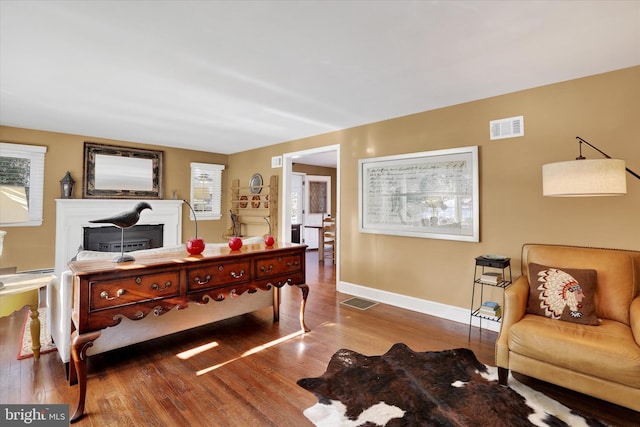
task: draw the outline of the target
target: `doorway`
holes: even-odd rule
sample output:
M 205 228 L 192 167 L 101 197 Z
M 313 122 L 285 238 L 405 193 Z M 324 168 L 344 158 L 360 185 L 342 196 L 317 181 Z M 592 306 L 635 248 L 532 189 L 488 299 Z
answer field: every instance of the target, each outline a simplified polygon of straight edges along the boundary
M 335 190 L 335 196 L 336 203 L 335 207 L 336 227 L 336 241 L 337 245 L 336 264 L 339 262 L 340 206 L 340 145 L 333 145 L 295 152 L 283 154 L 283 197 L 281 222 L 282 226 L 280 238 L 283 241 L 292 242 L 292 205 L 305 199 L 295 201 L 296 197 L 300 197 L 299 192 L 298 183 L 300 179 L 293 171 L 293 163 L 301 163 L 327 167 L 332 167 L 336 169 Z M 301 235 L 304 233 L 301 229 Z

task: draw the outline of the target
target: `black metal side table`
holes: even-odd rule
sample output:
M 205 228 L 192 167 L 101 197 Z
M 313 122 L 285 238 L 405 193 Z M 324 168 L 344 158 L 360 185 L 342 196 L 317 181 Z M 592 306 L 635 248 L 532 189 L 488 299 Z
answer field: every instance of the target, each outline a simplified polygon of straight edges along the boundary
M 482 326 L 482 320 L 487 320 L 496 322 L 500 322 L 502 318 L 501 314 L 498 316 L 488 316 L 481 312 L 481 307 L 484 301 L 484 286 L 490 286 L 500 288 L 504 291 L 512 282 L 512 275 L 511 271 L 510 258 L 490 255 L 484 255 L 475 258 L 475 265 L 471 305 L 470 311 L 469 332 L 468 340 L 470 340 L 473 318 L 476 317 L 480 319 L 479 324 L 481 332 Z M 501 271 L 501 279 L 496 281 L 495 283 L 481 279 L 486 272 L 491 272 L 495 273 Z M 476 288 L 479 287 L 479 303 L 476 299 Z

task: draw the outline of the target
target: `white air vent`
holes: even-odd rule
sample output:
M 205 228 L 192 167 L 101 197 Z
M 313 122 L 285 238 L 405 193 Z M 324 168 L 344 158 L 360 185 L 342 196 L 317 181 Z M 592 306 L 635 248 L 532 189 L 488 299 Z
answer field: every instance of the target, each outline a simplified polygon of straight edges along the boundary
M 490 121 L 490 139 L 492 140 L 516 137 L 524 136 L 524 120 L 523 116 L 519 116 L 503 119 Z

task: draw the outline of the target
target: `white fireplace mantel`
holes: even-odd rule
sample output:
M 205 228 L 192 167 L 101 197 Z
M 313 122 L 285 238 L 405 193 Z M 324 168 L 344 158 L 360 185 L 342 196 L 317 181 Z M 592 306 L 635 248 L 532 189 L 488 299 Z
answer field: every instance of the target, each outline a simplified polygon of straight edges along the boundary
M 95 224 L 88 221 L 108 217 L 132 209 L 139 201 L 145 201 L 152 206 L 152 210 L 143 210 L 138 224 L 151 225 L 164 224 L 163 246 L 177 245 L 182 243 L 181 233 L 182 227 L 182 200 L 140 200 L 118 199 L 56 199 L 56 230 L 55 253 L 55 277 L 61 277 L 62 272 L 67 270 L 67 264 L 77 253 L 83 243 L 83 227 L 102 227 L 107 224 Z

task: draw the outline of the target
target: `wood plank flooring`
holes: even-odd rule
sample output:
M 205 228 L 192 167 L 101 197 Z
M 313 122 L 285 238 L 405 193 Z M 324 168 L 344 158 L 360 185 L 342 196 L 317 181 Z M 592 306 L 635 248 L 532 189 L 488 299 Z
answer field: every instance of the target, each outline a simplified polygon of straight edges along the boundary
M 301 412 L 318 401 L 313 395 L 296 385 L 297 379 L 322 375 L 332 354 L 340 348 L 348 348 L 369 355 L 383 354 L 396 342 L 403 342 L 416 351 L 433 351 L 464 347 L 471 348 L 481 362 L 494 365 L 495 332 L 473 328 L 471 343 L 467 340 L 468 326 L 382 304 L 363 311 L 338 304 L 351 296 L 335 292 L 335 268 L 330 264 L 318 263 L 316 251 L 307 253 L 307 281 L 311 289 L 306 311 L 306 322 L 312 332 L 300 335 L 298 322 L 299 290 L 287 287 L 282 293 L 281 319 L 279 324 L 272 323 L 272 311 L 267 309 L 170 336 L 91 357 L 89 361 L 89 378 L 85 417 L 76 426 L 311 426 Z M 77 395 L 77 386 L 69 387 L 65 379 L 65 369 L 56 352 L 44 355 L 36 363 L 32 359 L 16 360 L 25 310 L 0 320 L 0 403 L 65 403 L 73 405 Z M 519 376 L 521 380 L 565 403 L 608 421 L 615 426 L 640 425 L 639 413 L 538 381 Z

